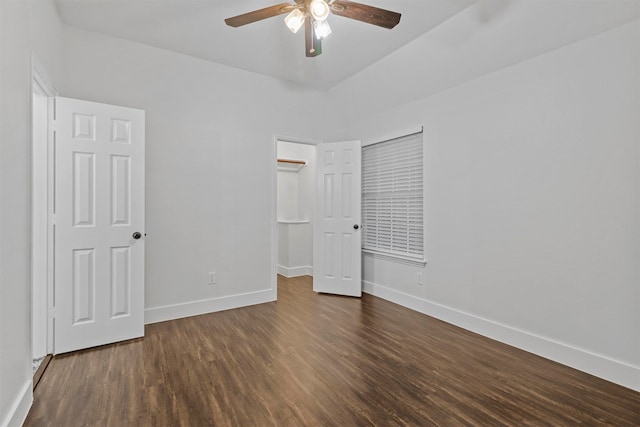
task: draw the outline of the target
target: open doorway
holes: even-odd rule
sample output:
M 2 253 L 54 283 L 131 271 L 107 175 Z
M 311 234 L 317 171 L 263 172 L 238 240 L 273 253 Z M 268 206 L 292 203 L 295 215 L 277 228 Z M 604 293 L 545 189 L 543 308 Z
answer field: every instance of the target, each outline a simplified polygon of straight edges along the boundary
M 316 159 L 316 148 L 315 143 L 289 139 L 276 138 L 277 166 L 277 201 L 276 205 L 277 219 L 277 273 L 286 277 L 313 276 L 313 220 L 315 197 Z
M 360 235 L 361 203 L 361 141 L 347 141 L 316 144 L 275 137 L 274 146 L 278 166 L 274 172 L 276 194 L 273 212 L 274 224 L 273 244 L 274 290 L 277 299 L 277 281 L 276 272 L 286 277 L 313 276 L 313 290 L 320 293 L 354 296 L 359 297 L 362 291 L 361 274 L 361 239 Z

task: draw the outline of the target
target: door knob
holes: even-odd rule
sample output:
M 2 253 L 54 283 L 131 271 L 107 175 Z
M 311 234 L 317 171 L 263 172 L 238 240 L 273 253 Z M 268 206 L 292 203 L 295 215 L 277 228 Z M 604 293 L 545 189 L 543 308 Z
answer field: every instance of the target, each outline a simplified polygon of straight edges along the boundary
M 141 238 L 141 236 L 142 236 L 140 232 L 134 232 L 132 236 L 136 240 Z
M 353 226 L 354 230 L 358 230 L 359 229 L 359 225 L 358 224 L 354 224 Z

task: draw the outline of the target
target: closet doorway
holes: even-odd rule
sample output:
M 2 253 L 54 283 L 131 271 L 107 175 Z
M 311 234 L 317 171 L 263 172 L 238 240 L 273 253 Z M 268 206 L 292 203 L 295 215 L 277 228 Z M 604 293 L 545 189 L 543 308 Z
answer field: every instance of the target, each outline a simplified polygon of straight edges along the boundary
M 277 219 L 277 273 L 286 277 L 313 276 L 313 234 L 316 170 L 316 143 L 312 142 L 295 141 L 291 139 L 276 138 L 277 166 L 277 201 L 276 205 Z

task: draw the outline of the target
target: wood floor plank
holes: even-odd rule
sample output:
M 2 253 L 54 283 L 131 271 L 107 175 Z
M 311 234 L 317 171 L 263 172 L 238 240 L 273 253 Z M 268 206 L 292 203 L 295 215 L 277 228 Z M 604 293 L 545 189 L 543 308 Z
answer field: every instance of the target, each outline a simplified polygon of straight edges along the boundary
M 145 326 L 146 338 L 54 357 L 36 389 L 33 405 L 24 426 L 418 426 L 441 425 L 571 426 L 580 425 L 640 426 L 640 394 L 625 388 L 453 326 L 367 294 L 360 299 L 313 293 L 310 277 L 287 279 L 279 276 L 278 302 L 269 303 Z

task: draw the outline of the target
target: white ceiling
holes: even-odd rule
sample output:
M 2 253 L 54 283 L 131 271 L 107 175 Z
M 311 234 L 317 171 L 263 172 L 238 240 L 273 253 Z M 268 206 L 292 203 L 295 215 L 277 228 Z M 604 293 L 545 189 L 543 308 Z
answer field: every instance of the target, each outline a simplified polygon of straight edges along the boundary
M 333 32 L 323 43 L 323 54 L 314 58 L 306 58 L 304 50 L 304 31 L 293 34 L 285 27 L 282 15 L 237 28 L 228 27 L 224 22 L 225 18 L 283 2 L 288 0 L 56 0 L 61 17 L 69 25 L 118 37 L 320 89 L 330 89 L 354 75 L 365 76 L 373 72 L 369 66 L 377 61 L 380 65 L 374 68 L 385 74 L 389 55 L 396 51 L 411 52 L 409 57 L 399 56 L 405 65 L 423 76 L 427 87 L 430 82 L 442 89 L 456 83 L 448 81 L 462 73 L 462 79 L 469 79 L 579 40 L 640 16 L 640 0 L 358 0 L 363 3 L 402 13 L 399 25 L 390 30 L 333 15 L 328 18 Z M 443 36 L 455 49 L 442 50 Z M 433 60 L 424 61 L 414 57 L 417 51 Z M 400 48 L 411 43 L 414 48 L 407 51 Z
M 333 33 L 323 41 L 323 54 L 314 58 L 306 58 L 304 47 L 304 31 L 293 34 L 285 26 L 282 15 L 237 28 L 228 27 L 224 22 L 225 18 L 287 1 L 283 0 L 57 0 L 59 14 L 67 24 L 228 65 L 234 67 L 317 88 L 328 89 L 442 23 L 476 0 L 361 0 L 360 2 L 402 13 L 399 25 L 390 30 L 334 15 L 329 18 Z

